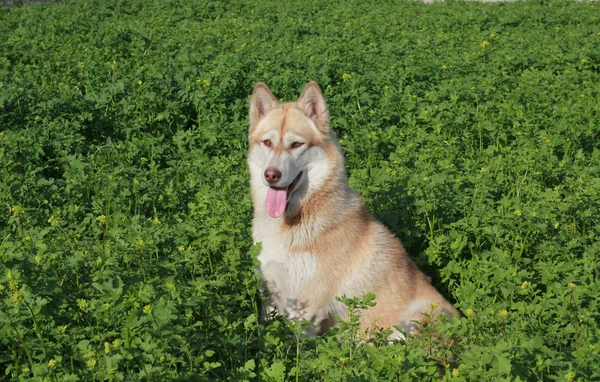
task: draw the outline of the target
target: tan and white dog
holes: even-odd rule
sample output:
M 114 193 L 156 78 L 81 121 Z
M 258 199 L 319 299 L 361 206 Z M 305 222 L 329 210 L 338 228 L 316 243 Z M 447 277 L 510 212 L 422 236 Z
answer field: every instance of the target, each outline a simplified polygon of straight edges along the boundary
M 321 334 L 335 324 L 334 316 L 347 317 L 347 306 L 336 300 L 336 296 L 360 297 L 372 291 L 376 296 L 376 305 L 361 313 L 361 329 L 366 330 L 375 325 L 384 328 L 402 327 L 407 333 L 419 330 L 415 320 L 424 321 L 423 313 L 432 313 L 432 306 L 437 306 L 433 314 L 456 315 L 458 311 L 441 296 L 410 259 L 399 240 L 369 214 L 361 198 L 349 187 L 345 171 L 343 155 L 334 133 L 329 126 L 329 118 L 325 100 L 317 83 L 309 82 L 296 102 L 280 104 L 265 83 L 257 83 L 252 94 L 249 111 L 250 126 L 249 135 L 250 147 L 248 161 L 251 177 L 251 189 L 254 208 L 253 240 L 263 246 L 258 258 L 261 263 L 258 270 L 270 293 L 272 301 L 267 304 L 267 310 L 274 309 L 293 320 L 307 319 L 314 325 L 305 331 L 306 335 Z M 402 337 L 395 329 L 392 338 Z

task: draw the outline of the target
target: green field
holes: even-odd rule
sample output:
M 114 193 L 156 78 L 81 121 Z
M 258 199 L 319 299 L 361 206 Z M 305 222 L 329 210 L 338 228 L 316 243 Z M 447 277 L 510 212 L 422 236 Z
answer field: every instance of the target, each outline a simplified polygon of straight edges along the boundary
M 545 1 L 490 4 L 453 2 L 431 4 L 397 1 L 331 3 L 324 0 L 291 2 L 257 1 L 80 0 L 76 3 L 40 4 L 0 9 L 0 380 L 47 381 L 285 380 L 368 381 L 437 379 L 441 368 L 446 380 L 600 381 L 600 3 Z M 293 102 L 309 79 L 318 81 L 329 104 L 332 126 L 342 142 L 351 185 L 362 195 L 370 211 L 393 231 L 439 290 L 463 312 L 463 319 L 435 324 L 433 329 L 459 341 L 453 348 L 436 345 L 432 331 L 404 343 L 360 346 L 355 321 L 318 338 L 299 338 L 300 328 L 281 318 L 267 324 L 257 319 L 260 306 L 250 225 L 252 214 L 246 163 L 249 96 L 256 81 L 265 81 L 280 99 Z M 359 312 L 360 301 L 347 302 Z

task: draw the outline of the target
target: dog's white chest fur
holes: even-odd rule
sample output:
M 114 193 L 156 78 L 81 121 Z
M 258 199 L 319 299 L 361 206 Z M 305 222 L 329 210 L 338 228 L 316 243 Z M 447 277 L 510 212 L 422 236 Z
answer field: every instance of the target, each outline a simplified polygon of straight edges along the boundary
M 287 252 L 285 247 L 276 243 L 263 242 L 263 248 L 258 258 L 261 263 L 260 269 L 263 278 L 278 290 L 282 299 L 292 299 L 297 298 L 305 287 L 313 278 L 316 272 L 317 266 L 317 259 L 310 253 L 292 253 Z

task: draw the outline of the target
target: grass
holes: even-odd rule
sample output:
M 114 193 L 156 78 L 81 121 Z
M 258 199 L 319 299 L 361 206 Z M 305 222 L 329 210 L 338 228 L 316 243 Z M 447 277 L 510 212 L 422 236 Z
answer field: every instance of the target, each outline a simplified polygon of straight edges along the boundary
M 438 378 L 440 364 L 446 380 L 594 380 L 600 378 L 599 256 L 600 244 L 600 4 L 540 1 L 495 4 L 451 2 L 428 5 L 416 2 L 384 1 L 375 6 L 356 1 L 337 4 L 321 1 L 287 3 L 247 1 L 225 2 L 92 0 L 0 8 L 0 281 L 0 363 L 5 380 L 425 380 Z M 371 212 L 399 236 L 414 259 L 433 279 L 434 285 L 464 313 L 462 320 L 439 323 L 422 337 L 405 343 L 357 347 L 358 335 L 353 319 L 323 337 L 304 339 L 287 319 L 261 323 L 250 228 L 251 211 L 246 164 L 247 103 L 255 81 L 265 81 L 282 100 L 294 100 L 308 80 L 318 80 L 329 103 L 332 123 L 344 150 L 351 185 L 362 195 Z M 434 330 L 460 339 L 455 347 L 436 346 Z M 353 298 L 345 301 L 357 315 L 368 301 Z

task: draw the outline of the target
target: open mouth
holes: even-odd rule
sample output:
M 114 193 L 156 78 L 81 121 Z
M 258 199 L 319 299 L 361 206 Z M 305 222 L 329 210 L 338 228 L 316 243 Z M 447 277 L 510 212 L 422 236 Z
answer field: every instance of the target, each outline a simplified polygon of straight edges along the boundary
M 284 187 L 277 187 L 271 186 L 267 192 L 266 205 L 267 212 L 270 217 L 274 218 L 278 218 L 284 213 L 288 203 L 289 197 L 296 186 L 303 173 L 304 172 L 300 172 L 292 182 L 288 186 Z

